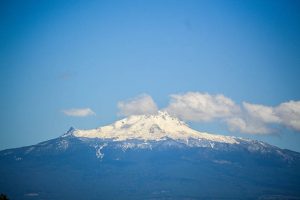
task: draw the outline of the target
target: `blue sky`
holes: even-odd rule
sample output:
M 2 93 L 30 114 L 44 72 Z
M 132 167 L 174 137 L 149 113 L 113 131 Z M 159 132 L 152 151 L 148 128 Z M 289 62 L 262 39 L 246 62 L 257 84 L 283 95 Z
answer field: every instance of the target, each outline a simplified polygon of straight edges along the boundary
M 300 5 L 298 1 L 189 1 L 9 1 L 0 3 L 0 54 L 1 122 L 0 149 L 25 146 L 56 137 L 63 133 L 71 126 L 78 128 L 94 128 L 114 121 L 119 118 L 118 102 L 134 98 L 142 94 L 147 94 L 160 109 L 168 107 L 173 94 L 184 96 L 193 92 L 200 95 L 207 94 L 213 98 L 220 93 L 245 110 L 244 102 L 256 105 L 263 105 L 278 113 L 279 107 L 282 103 L 300 100 Z M 280 147 L 300 151 L 300 131 L 294 127 L 298 125 L 299 113 L 295 113 L 296 119 L 294 126 L 289 126 L 289 117 L 280 117 L 280 123 L 270 123 L 277 131 L 266 134 L 249 134 L 239 130 L 229 130 L 223 118 L 216 117 L 206 122 L 198 118 L 189 122 L 192 127 L 201 130 L 227 135 L 241 136 L 265 141 Z M 90 108 L 92 114 L 86 117 L 67 116 L 63 111 L 78 108 Z M 255 122 L 261 123 L 256 117 Z

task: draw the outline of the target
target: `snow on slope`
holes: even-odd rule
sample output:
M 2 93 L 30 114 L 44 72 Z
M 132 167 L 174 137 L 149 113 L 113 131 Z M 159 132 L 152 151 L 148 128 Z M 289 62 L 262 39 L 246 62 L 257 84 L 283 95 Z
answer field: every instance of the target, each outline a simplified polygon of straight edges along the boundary
M 196 139 L 200 140 L 203 139 L 216 142 L 228 143 L 232 144 L 240 142 L 233 137 L 219 135 L 215 135 L 197 131 L 192 129 L 186 124 L 178 119 L 169 115 L 167 112 L 160 111 L 155 115 L 134 115 L 115 122 L 113 124 L 89 130 L 72 130 L 72 134 L 77 137 L 96 138 L 107 139 L 111 139 L 115 141 L 124 141 L 130 139 L 135 139 L 147 141 L 148 140 L 153 140 L 157 141 L 162 140 L 169 138 L 177 140 L 181 140 Z

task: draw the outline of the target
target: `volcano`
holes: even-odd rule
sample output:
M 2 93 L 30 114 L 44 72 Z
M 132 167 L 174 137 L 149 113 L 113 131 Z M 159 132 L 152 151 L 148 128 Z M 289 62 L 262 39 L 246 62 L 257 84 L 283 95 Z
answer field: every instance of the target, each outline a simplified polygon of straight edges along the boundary
M 276 147 L 264 142 L 236 137 L 225 136 L 196 131 L 191 128 L 184 122 L 172 116 L 165 112 L 160 111 L 155 115 L 133 115 L 109 125 L 89 130 L 82 130 L 71 128 L 64 134 L 54 139 L 42 142 L 35 145 L 0 151 L 0 193 L 4 193 L 11 199 L 25 200 L 30 199 L 42 199 L 46 200 L 61 199 L 87 199 L 91 200 L 112 199 L 266 199 L 300 199 L 300 153 Z

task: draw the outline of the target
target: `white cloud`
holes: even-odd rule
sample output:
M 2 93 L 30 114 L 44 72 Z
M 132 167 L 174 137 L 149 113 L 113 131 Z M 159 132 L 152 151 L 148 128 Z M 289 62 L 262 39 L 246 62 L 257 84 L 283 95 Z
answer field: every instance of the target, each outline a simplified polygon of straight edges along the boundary
M 281 122 L 281 120 L 276 114 L 273 107 L 256 104 L 246 103 L 248 102 L 243 102 L 241 110 L 242 111 L 235 116 L 224 120 L 228 127 L 230 131 L 237 131 L 242 133 L 253 134 L 269 134 L 275 131 L 270 127 L 270 124 L 277 124 Z
M 290 128 L 295 130 L 300 131 L 300 101 L 288 101 L 290 102 L 286 102 L 282 103 L 273 110 L 280 119 L 282 124 Z
M 226 123 L 230 131 L 237 131 L 242 133 L 253 134 L 269 134 L 273 132 L 273 130 L 264 123 L 263 123 L 260 121 L 250 120 L 244 119 L 241 117 L 232 117 L 234 118 L 229 118 L 224 120 Z
M 239 112 L 239 108 L 231 99 L 226 97 L 223 95 L 211 95 L 206 93 L 192 92 L 188 92 L 184 94 L 171 95 L 171 100 L 168 106 L 165 110 L 171 114 L 180 118 L 184 120 L 200 122 L 211 121 L 217 118 L 223 118 L 231 116 L 238 112 Z
M 96 115 L 94 114 L 96 113 L 89 108 L 74 108 L 65 110 L 61 111 L 66 115 L 69 116 L 80 117 L 84 117 L 92 115 Z
M 244 102 L 242 108 L 238 105 L 231 99 L 220 94 L 218 95 L 211 95 L 206 93 L 192 92 L 188 92 L 184 94 L 171 95 L 171 100 L 166 110 L 168 112 L 172 115 L 176 116 L 182 119 L 187 121 L 202 122 L 207 122 L 219 119 L 218 122 L 225 122 L 227 125 L 230 131 L 236 131 L 249 134 L 270 134 L 273 130 L 269 127 L 268 127 L 267 123 L 278 123 L 280 120 L 275 114 L 272 107 L 248 103 Z
M 285 102 L 275 107 L 265 106 L 264 105 L 252 104 L 244 102 L 242 107 L 243 112 L 241 112 L 238 117 L 230 118 L 225 120 L 230 130 L 234 131 L 238 131 L 243 133 L 258 134 L 269 134 L 274 132 L 272 126 L 276 125 L 280 125 L 285 126 L 297 131 L 300 131 L 300 101 L 288 101 L 290 102 Z
M 276 114 L 273 107 L 266 106 L 262 105 L 247 103 L 248 102 L 243 102 L 243 107 L 246 111 L 248 115 L 249 115 L 253 118 L 264 123 L 280 123 L 281 120 L 280 119 Z
M 150 96 L 146 94 L 143 94 L 131 99 L 130 99 L 126 101 L 122 101 L 118 102 L 119 114 L 120 115 L 125 116 L 134 115 L 149 114 L 153 114 L 157 112 L 158 110 L 157 106 L 156 105 L 151 96 Z

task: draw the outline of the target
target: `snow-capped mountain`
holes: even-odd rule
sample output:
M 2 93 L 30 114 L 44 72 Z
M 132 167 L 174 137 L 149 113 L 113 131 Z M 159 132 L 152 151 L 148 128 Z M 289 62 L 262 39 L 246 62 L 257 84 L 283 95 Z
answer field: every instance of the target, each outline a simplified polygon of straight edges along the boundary
M 234 137 L 211 134 L 194 130 L 185 123 L 165 112 L 160 111 L 154 115 L 135 115 L 115 122 L 109 125 L 89 130 L 82 130 L 71 128 L 62 136 L 31 146 L 0 151 L 0 193 L 4 193 L 13 199 L 73 199 L 83 195 L 85 199 L 203 199 L 300 199 L 300 154 L 258 141 Z
M 183 140 L 185 141 L 191 139 L 201 140 L 202 139 L 217 142 L 230 143 L 228 144 L 239 143 L 234 137 L 223 136 L 219 135 L 215 135 L 197 131 L 192 129 L 185 123 L 176 118 L 171 116 L 166 112 L 159 111 L 157 115 L 136 115 L 117 121 L 111 125 L 100 127 L 96 129 L 88 130 L 74 130 L 72 134 L 77 137 L 95 138 L 106 139 L 111 139 L 115 141 L 122 141 L 131 139 L 135 139 L 147 141 L 156 141 L 163 140 L 166 138 L 177 140 Z
M 109 142 L 116 147 L 119 147 L 123 149 L 136 148 L 146 148 L 150 149 L 158 144 L 166 144 L 169 146 L 177 146 L 200 147 L 219 149 L 225 150 L 241 148 L 249 150 L 247 151 L 265 153 L 275 153 L 285 159 L 292 159 L 287 155 L 286 155 L 282 149 L 276 147 L 263 142 L 235 137 L 212 134 L 197 131 L 191 128 L 184 122 L 170 115 L 166 112 L 160 111 L 154 115 L 133 115 L 115 122 L 109 125 L 94 129 L 86 130 L 75 129 L 71 127 L 68 132 L 62 135 L 62 138 L 73 136 L 84 141 L 94 141 L 103 142 L 107 148 Z M 95 144 L 96 148 L 96 155 L 99 155 L 100 150 L 99 148 L 103 149 L 105 147 L 100 144 Z M 105 154 L 101 154 L 102 155 L 97 157 L 103 158 Z

